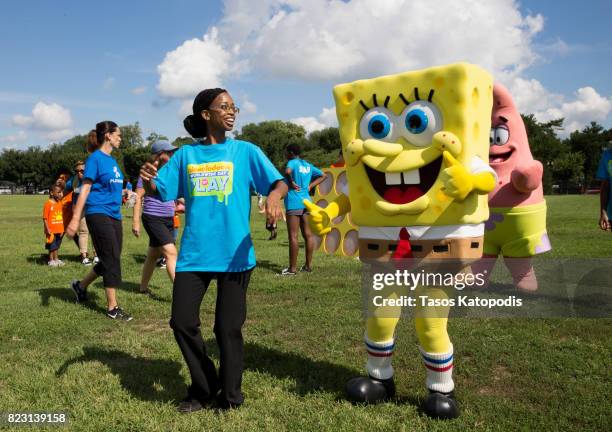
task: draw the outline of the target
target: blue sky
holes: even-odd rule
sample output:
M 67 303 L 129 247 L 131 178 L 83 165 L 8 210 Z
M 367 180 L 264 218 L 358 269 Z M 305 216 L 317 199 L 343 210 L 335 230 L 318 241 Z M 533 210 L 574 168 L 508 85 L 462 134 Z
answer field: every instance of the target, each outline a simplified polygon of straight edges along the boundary
M 571 130 L 592 119 L 612 127 L 612 84 L 609 78 L 612 67 L 611 6 L 607 1 L 583 1 L 578 8 L 574 2 L 492 0 L 488 1 L 362 0 L 341 1 L 311 0 L 250 0 L 148 2 L 137 0 L 127 2 L 39 1 L 5 3 L 0 21 L 0 51 L 4 57 L 0 74 L 0 148 L 24 148 L 30 145 L 44 146 L 90 130 L 97 121 L 109 119 L 125 125 L 139 120 L 145 136 L 153 130 L 173 138 L 183 134 L 182 121 L 197 90 L 220 84 L 229 89 L 243 110 L 237 127 L 248 122 L 272 119 L 292 120 L 311 130 L 335 124 L 331 89 L 335 83 L 461 60 L 482 64 L 511 89 L 522 112 L 534 112 L 541 121 L 564 115 Z

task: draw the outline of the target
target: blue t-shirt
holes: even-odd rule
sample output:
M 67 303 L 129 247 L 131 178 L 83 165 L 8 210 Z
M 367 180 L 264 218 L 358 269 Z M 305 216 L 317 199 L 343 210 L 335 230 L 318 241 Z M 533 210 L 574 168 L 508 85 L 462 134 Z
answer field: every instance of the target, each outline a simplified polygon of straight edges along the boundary
M 283 178 L 259 147 L 247 142 L 228 138 L 223 144 L 206 145 L 199 143 L 183 145 L 159 171 L 154 181 L 162 202 L 184 198 L 186 224 L 182 236 L 176 271 L 239 272 L 255 267 L 255 255 L 250 233 L 251 189 L 267 196 L 272 185 Z
M 603 154 L 598 167 L 596 178 L 600 180 L 608 180 L 609 186 L 609 190 L 607 212 L 609 217 L 612 217 L 612 149 L 606 149 Z
M 303 201 L 305 199 L 311 200 L 310 197 L 308 188 L 312 179 L 323 175 L 322 171 L 308 162 L 299 158 L 291 159 L 285 167 L 291 169 L 291 175 L 292 179 L 300 188 L 299 192 L 293 189 L 289 183 L 289 191 L 285 199 L 285 206 L 286 210 L 297 210 L 305 208 Z
M 93 182 L 85 206 L 85 215 L 98 214 L 103 214 L 119 220 L 121 220 L 121 211 L 123 180 L 123 175 L 115 159 L 111 156 L 106 154 L 100 150 L 96 150 L 87 158 L 85 168 L 84 179 L 89 179 Z

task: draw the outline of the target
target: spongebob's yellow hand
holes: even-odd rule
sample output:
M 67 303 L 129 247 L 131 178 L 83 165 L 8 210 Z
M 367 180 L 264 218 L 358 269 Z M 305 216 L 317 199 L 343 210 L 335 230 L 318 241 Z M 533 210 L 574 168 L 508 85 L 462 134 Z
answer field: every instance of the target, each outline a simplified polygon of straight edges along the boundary
M 304 199 L 303 202 L 310 214 L 309 221 L 311 228 L 315 234 L 320 235 L 326 234 L 331 231 L 331 219 L 324 209 L 313 203 L 307 199 Z
M 455 158 L 448 151 L 444 151 L 443 154 L 444 166 L 446 167 L 442 170 L 441 179 L 444 185 L 442 190 L 447 195 L 459 201 L 463 201 L 474 188 L 473 175 Z

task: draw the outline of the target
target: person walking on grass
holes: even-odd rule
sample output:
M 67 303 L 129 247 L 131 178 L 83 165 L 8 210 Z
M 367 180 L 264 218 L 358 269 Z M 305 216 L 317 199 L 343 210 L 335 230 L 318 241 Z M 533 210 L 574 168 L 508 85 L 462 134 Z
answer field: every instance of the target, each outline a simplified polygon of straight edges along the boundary
M 147 193 L 158 193 L 162 201 L 185 199 L 186 226 L 182 234 L 173 291 L 171 326 L 178 344 L 188 366 L 192 381 L 187 396 L 178 407 L 179 412 L 190 412 L 198 410 L 216 398 L 219 408 L 226 409 L 239 407 L 245 401 L 241 389 L 243 369 L 243 344 L 242 327 L 246 318 L 246 293 L 252 271 L 256 264 L 254 250 L 250 232 L 251 190 L 268 196 L 266 203 L 266 214 L 269 223 L 275 222 L 282 214 L 280 202 L 288 190 L 283 178 L 260 148 L 251 143 L 226 137 L 226 133 L 232 130 L 239 110 L 229 93 L 222 88 L 204 90 L 197 95 L 193 104 L 193 114 L 185 118 L 184 127 L 197 142 L 183 145 L 161 169 L 151 163 L 145 163 L 140 172 Z M 200 328 L 200 308 L 203 297 L 212 279 L 217 279 L 217 293 L 214 330 L 220 354 L 220 368 L 218 374 L 206 351 Z
M 99 262 L 94 249 L 92 259 L 90 259 L 88 255 L 89 239 L 89 232 L 84 213 L 80 220 L 77 232 L 73 239 L 76 245 L 79 249 L 81 263 L 85 266 L 90 266 Z M 83 177 L 85 168 L 85 163 L 80 160 L 75 163 L 74 168 L 75 174 L 66 182 L 65 191 L 68 192 L 72 191 L 72 208 L 74 208 L 80 194 L 83 181 Z M 91 132 L 95 134 L 95 130 Z M 69 223 L 71 219 L 67 221 Z
M 158 195 L 145 195 L 142 180 L 139 176 L 136 189 L 137 198 L 134 206 L 132 232 L 136 237 L 140 237 L 141 217 L 142 210 L 142 223 L 149 237 L 149 245 L 146 258 L 143 267 L 139 293 L 150 293 L 149 283 L 156 266 L 156 261 L 161 255 L 165 260 L 165 267 L 172 283 L 174 281 L 177 252 L 174 235 L 174 219 L 176 206 L 173 200 L 165 202 L 161 201 Z M 160 168 L 168 162 L 177 148 L 164 140 L 160 140 L 153 143 L 151 148 L 152 156 L 152 161 L 157 163 Z
M 87 301 L 87 289 L 94 280 L 102 275 L 107 302 L 107 317 L 128 322 L 133 318 L 118 305 L 116 297 L 116 288 L 122 283 L 121 268 L 122 233 L 121 206 L 123 175 L 115 159 L 110 154 L 121 145 L 121 130 L 113 121 L 103 121 L 96 125 L 95 134 L 89 134 L 88 150 L 91 154 L 86 161 L 81 191 L 73 211 L 73 215 L 66 232 L 69 237 L 73 238 L 78 230 L 81 217 L 84 211 L 87 225 L 100 260 L 82 280 L 73 280 L 71 287 L 77 297 L 77 302 Z
M 58 254 L 58 250 L 61 244 L 64 231 L 63 212 L 63 205 L 62 201 L 63 191 L 61 185 L 55 183 L 49 189 L 49 199 L 45 204 L 43 208 L 43 216 L 44 232 L 46 240 L 45 248 L 48 250 L 48 265 L 54 267 L 63 266 L 64 262 L 59 259 Z
M 305 263 L 299 271 L 312 272 L 312 259 L 315 243 L 308 221 L 308 214 L 303 201 L 310 200 L 310 191 L 324 180 L 324 176 L 321 170 L 317 168 L 307 161 L 300 158 L 301 150 L 297 144 L 291 144 L 286 147 L 286 157 L 288 161 L 285 170 L 285 178 L 288 185 L 289 191 L 285 199 L 286 219 L 289 242 L 289 267 L 282 270 L 280 276 L 294 276 L 297 271 L 297 260 L 299 251 L 298 232 L 301 231 L 305 244 Z
M 612 225 L 611 221 L 612 217 L 612 155 L 612 149 L 606 149 L 601 157 L 596 175 L 597 179 L 602 181 L 600 189 L 600 208 L 599 227 L 605 231 L 612 231 Z

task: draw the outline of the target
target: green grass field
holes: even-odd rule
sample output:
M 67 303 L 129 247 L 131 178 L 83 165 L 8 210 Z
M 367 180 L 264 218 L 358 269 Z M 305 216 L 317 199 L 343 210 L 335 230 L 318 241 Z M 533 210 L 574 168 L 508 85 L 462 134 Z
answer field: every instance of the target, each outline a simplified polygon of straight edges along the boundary
M 251 279 L 245 336 L 246 364 L 243 385 L 246 401 L 241 409 L 224 413 L 207 410 L 184 416 L 175 411 L 175 403 L 184 397 L 189 376 L 168 324 L 172 289 L 164 270 L 157 270 L 152 281 L 153 298 L 135 294 L 147 245 L 147 236 L 136 239 L 131 234 L 131 217 L 124 218 L 123 285 L 118 292 L 119 303 L 136 318 L 130 323 L 113 322 L 104 316 L 105 298 L 99 281 L 90 290 L 91 303 L 76 305 L 68 283 L 87 271 L 77 262 L 77 248 L 66 238 L 59 257 L 68 262 L 64 268 L 47 268 L 40 259 L 44 251 L 41 216 L 44 196 L 0 196 L 0 230 L 3 246 L 0 251 L 0 412 L 26 411 L 69 413 L 71 430 L 103 431 L 210 431 L 293 430 L 297 431 L 496 430 L 607 430 L 612 422 L 609 399 L 612 345 L 610 319 L 452 319 L 448 325 L 456 356 L 455 381 L 463 415 L 452 422 L 431 421 L 421 413 L 417 405 L 426 394 L 422 367 L 411 322 L 403 319 L 398 328 L 398 345 L 394 359 L 398 397 L 394 402 L 373 406 L 355 406 L 344 400 L 343 389 L 348 378 L 363 373 L 364 360 L 359 261 L 317 254 L 314 273 L 287 279 L 274 276 L 287 262 L 286 229 L 282 227 L 277 241 L 268 243 L 262 216 L 254 214 L 252 228 L 259 264 Z M 554 250 L 550 256 L 612 257 L 612 236 L 597 229 L 598 196 L 557 196 L 549 198 L 549 232 Z M 202 330 L 209 349 L 217 362 L 217 351 L 212 332 L 214 287 L 206 295 L 202 310 Z

